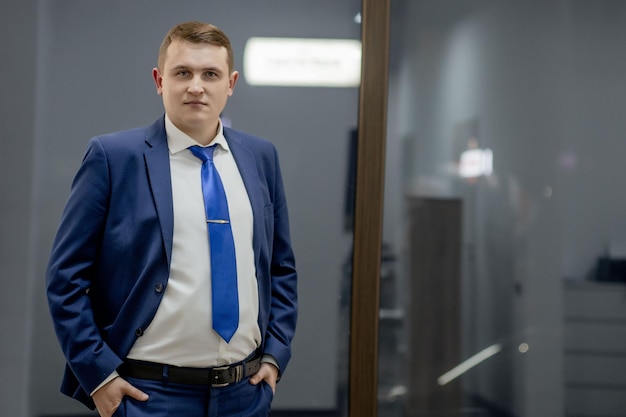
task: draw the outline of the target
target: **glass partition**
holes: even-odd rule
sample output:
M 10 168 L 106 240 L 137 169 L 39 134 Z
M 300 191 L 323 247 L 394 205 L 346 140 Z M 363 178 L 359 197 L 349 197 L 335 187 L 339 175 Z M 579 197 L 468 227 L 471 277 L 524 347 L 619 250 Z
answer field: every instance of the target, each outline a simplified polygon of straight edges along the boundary
M 547 2 L 393 0 L 392 7 L 388 135 L 387 141 L 383 257 L 381 278 L 379 416 L 471 417 L 621 416 L 626 408 L 626 296 L 626 227 L 623 189 L 626 120 L 621 114 L 626 106 L 626 83 L 622 82 L 626 60 L 624 52 L 626 5 L 620 2 L 564 0 Z

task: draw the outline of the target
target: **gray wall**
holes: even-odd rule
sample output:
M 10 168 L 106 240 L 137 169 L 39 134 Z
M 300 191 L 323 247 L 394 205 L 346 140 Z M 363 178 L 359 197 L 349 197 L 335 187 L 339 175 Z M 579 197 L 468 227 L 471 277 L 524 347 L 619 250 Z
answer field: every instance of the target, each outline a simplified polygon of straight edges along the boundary
M 591 2 L 579 0 L 570 2 L 562 15 L 568 38 L 566 53 L 567 58 L 562 73 L 566 87 L 563 95 L 564 131 L 558 162 L 559 166 L 559 175 L 565 198 L 562 271 L 565 277 L 580 280 L 587 277 L 597 257 L 604 254 L 610 241 L 626 243 L 626 196 L 624 190 L 626 143 L 626 119 L 623 112 L 626 107 L 626 83 L 624 79 L 626 72 L 626 2 L 610 0 Z
M 314 0 L 294 2 L 286 0 L 210 2 L 200 1 L 58 1 L 3 3 L 0 15 L 3 38 L 3 64 L 0 69 L 5 85 L 0 99 L 2 123 L 6 137 L 0 154 L 2 175 L 2 231 L 0 243 L 0 277 L 6 289 L 2 292 L 0 321 L 5 339 L 0 349 L 3 374 L 11 377 L 0 382 L 0 416 L 30 416 L 81 413 L 86 409 L 57 393 L 64 364 L 48 314 L 43 278 L 49 251 L 72 178 L 79 165 L 88 139 L 94 135 L 149 123 L 163 114 L 160 98 L 156 95 L 150 75 L 161 39 L 168 28 L 179 21 L 197 19 L 216 23 L 230 35 L 236 54 L 236 66 L 240 68 L 246 38 L 256 36 L 329 37 L 359 39 L 360 27 L 352 20 L 359 10 L 359 1 Z M 349 131 L 356 125 L 358 89 L 248 87 L 243 76 L 225 112 L 234 127 L 269 138 L 278 146 L 289 200 L 293 242 L 297 258 L 301 312 L 293 359 L 277 393 L 274 409 L 330 409 L 336 407 L 337 367 L 348 358 L 337 357 L 341 341 L 338 329 L 342 264 L 350 253 L 350 236 L 343 232 L 343 211 Z
M 0 124 L 2 131 L 0 159 L 0 280 L 3 289 L 0 293 L 0 333 L 2 340 L 0 347 L 0 369 L 4 375 L 0 380 L 0 416 L 22 416 L 26 414 L 29 361 L 28 343 L 32 330 L 32 305 L 31 301 L 32 286 L 27 278 L 32 269 L 29 254 L 29 238 L 31 231 L 31 200 L 33 175 L 34 102 L 35 83 L 36 6 L 34 1 L 14 1 L 4 1 L 0 5 L 0 55 L 2 59 L 0 74 L 3 85 L 0 95 Z

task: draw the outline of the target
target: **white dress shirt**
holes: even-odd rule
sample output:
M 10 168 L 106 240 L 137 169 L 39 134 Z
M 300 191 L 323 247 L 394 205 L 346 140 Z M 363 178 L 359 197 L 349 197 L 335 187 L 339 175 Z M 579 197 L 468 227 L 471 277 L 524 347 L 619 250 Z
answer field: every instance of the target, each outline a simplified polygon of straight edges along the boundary
M 235 247 L 239 303 L 239 327 L 229 343 L 225 342 L 212 328 L 212 318 L 210 252 L 206 218 L 201 183 L 201 160 L 194 156 L 188 148 L 199 144 L 176 127 L 166 115 L 165 122 L 170 159 L 174 218 L 173 244 L 169 279 L 161 302 L 154 318 L 141 337 L 137 339 L 129 354 L 128 358 L 180 366 L 203 367 L 221 366 L 241 361 L 251 354 L 261 343 L 261 335 L 258 323 L 258 293 L 252 241 L 253 233 L 253 215 L 249 199 L 241 176 L 223 134 L 223 125 L 219 122 L 218 133 L 209 145 L 217 144 L 213 158 L 213 162 L 222 180 L 227 198 Z
M 177 128 L 166 115 L 165 126 L 170 158 L 174 219 L 173 242 L 169 279 L 162 299 L 155 316 L 141 338 L 137 338 L 127 358 L 179 366 L 200 367 L 221 366 L 242 361 L 260 346 L 261 335 L 258 323 L 258 290 L 252 241 L 253 237 L 253 216 L 249 198 L 237 166 L 223 134 L 223 126 L 220 120 L 217 135 L 208 146 L 217 144 L 213 157 L 213 162 L 222 180 L 227 198 L 236 255 L 239 305 L 239 327 L 229 343 L 225 342 L 212 328 L 212 302 L 209 240 L 201 184 L 201 170 L 202 162 L 189 151 L 190 146 L 201 145 Z M 91 394 L 119 375 L 115 370 Z M 279 368 L 276 359 L 265 354 L 261 361 L 270 363 Z

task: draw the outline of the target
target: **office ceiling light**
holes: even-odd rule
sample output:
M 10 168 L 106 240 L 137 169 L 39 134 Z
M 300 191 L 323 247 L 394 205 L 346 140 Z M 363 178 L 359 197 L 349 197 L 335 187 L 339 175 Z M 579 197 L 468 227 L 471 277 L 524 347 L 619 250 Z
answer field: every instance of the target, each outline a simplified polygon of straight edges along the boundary
M 361 42 L 357 40 L 294 38 L 269 38 L 253 37 L 247 41 L 244 52 L 244 69 L 243 74 L 246 81 L 249 85 L 270 86 L 338 87 L 358 87 L 360 83 L 361 65 Z

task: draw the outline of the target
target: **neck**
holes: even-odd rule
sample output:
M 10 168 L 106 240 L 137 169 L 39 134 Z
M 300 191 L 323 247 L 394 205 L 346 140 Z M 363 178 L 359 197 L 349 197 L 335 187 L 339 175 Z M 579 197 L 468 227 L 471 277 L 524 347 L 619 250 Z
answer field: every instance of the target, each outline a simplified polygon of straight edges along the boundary
M 209 144 L 218 134 L 220 125 L 219 120 L 209 127 L 198 127 L 197 129 L 193 129 L 189 128 L 185 130 L 181 129 L 182 131 L 193 139 L 200 144 L 205 146 Z
M 220 125 L 218 121 L 216 124 L 209 128 L 205 129 L 199 129 L 192 132 L 186 133 L 197 142 L 202 145 L 208 145 L 215 137 L 219 131 Z

